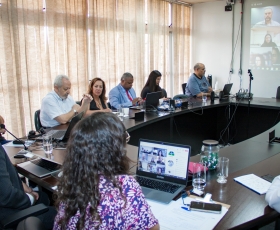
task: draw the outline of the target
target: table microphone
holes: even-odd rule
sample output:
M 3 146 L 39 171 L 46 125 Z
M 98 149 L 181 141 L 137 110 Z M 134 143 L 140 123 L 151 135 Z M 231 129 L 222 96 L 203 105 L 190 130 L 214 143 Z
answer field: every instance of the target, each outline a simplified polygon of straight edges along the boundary
M 28 149 L 25 144 L 25 142 L 21 140 L 14 135 L 6 129 L 4 124 L 0 124 L 0 128 L 3 129 L 4 129 L 10 134 L 18 141 L 22 144 L 23 144 L 24 148 L 24 150 L 28 150 Z

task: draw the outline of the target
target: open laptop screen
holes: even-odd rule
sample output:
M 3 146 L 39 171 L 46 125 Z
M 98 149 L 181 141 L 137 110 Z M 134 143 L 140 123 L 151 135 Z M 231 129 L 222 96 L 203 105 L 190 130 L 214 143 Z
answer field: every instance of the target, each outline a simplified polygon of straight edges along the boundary
M 138 154 L 138 165 L 136 173 L 138 175 L 147 176 L 153 178 L 159 178 L 160 175 L 167 181 L 177 182 L 180 181 L 186 181 L 188 168 L 189 159 L 191 152 L 190 146 L 162 142 L 147 140 L 140 139 L 139 143 Z

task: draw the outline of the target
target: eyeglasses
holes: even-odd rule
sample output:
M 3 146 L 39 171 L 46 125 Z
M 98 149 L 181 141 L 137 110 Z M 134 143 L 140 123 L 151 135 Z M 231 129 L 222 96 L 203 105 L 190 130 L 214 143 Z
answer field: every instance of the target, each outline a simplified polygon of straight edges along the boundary
M 127 144 L 130 140 L 130 135 L 126 130 L 126 142 Z

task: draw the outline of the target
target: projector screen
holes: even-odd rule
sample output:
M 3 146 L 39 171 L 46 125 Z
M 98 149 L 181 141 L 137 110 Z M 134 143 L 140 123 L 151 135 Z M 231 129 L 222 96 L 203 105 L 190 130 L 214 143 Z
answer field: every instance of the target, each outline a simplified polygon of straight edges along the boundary
M 279 50 L 280 44 L 280 0 L 272 0 L 254 1 L 251 2 L 251 21 L 250 44 L 250 68 L 255 71 L 260 72 L 268 71 L 271 72 L 280 72 L 280 54 Z

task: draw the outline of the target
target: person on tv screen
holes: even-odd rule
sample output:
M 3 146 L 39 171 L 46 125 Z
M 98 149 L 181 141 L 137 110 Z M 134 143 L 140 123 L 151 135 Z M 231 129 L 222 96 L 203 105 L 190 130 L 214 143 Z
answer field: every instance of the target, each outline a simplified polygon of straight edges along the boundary
M 277 47 L 277 44 L 272 41 L 272 36 L 270 34 L 266 34 L 264 40 L 263 45 L 262 43 L 261 47 Z
M 256 55 L 255 60 L 255 65 L 256 69 L 261 69 L 264 65 L 264 59 L 262 55 Z
M 278 48 L 273 48 L 272 51 L 272 56 L 271 60 L 273 65 L 279 65 L 280 63 L 280 53 Z
M 268 7 L 264 8 L 264 20 L 261 21 L 255 24 L 257 25 L 254 26 L 280 26 L 280 23 L 277 22 L 272 19 L 273 15 L 273 11 L 272 7 Z

